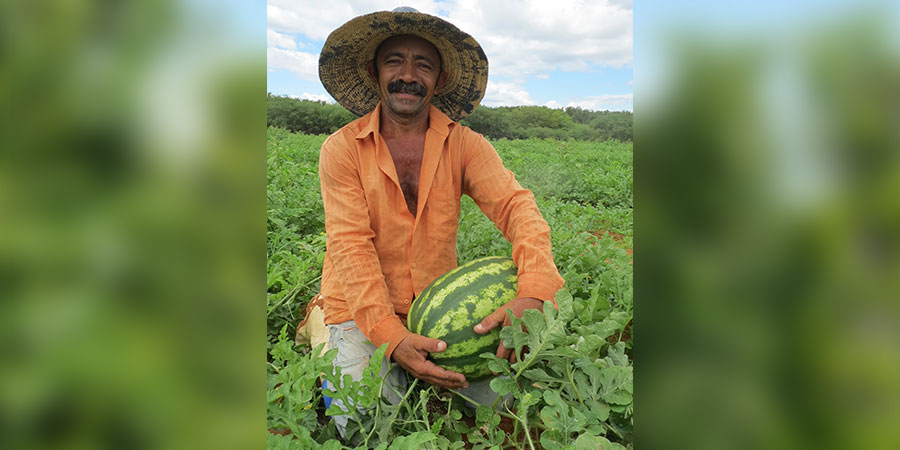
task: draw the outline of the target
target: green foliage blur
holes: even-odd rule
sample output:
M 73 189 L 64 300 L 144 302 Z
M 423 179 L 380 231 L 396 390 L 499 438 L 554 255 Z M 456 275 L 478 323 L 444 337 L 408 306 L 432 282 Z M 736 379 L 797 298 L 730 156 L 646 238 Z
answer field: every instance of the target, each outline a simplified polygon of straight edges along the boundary
M 632 142 L 632 113 L 627 111 L 594 111 L 573 107 L 554 109 L 543 106 L 489 107 L 481 105 L 460 122 L 491 139 L 516 139 L 547 138 L 560 140 L 605 141 L 613 140 Z M 268 93 L 267 98 L 267 125 L 305 134 L 330 134 L 357 117 L 337 104 L 298 99 Z
M 637 90 L 652 78 L 656 87 L 636 103 L 636 230 L 641 242 L 636 270 L 636 319 L 642 332 L 635 341 L 639 440 L 648 448 L 689 449 L 753 448 L 900 449 L 900 219 L 900 50 L 896 38 L 898 9 L 843 5 L 825 14 L 817 6 L 792 19 L 766 20 L 753 27 L 745 16 L 719 20 L 716 27 L 694 20 L 660 30 L 656 41 L 669 63 L 661 73 L 637 73 Z M 650 12 L 635 21 L 650 21 Z
M 264 445 L 265 406 L 263 401 L 265 333 L 262 287 L 265 169 L 261 143 L 265 131 L 264 106 L 258 94 L 265 85 L 265 11 L 260 7 L 255 33 L 239 28 L 228 6 L 168 1 L 54 1 L 6 2 L 0 9 L 0 99 L 4 112 L 0 125 L 0 429 L 0 449 L 75 448 L 142 449 L 218 448 L 246 449 Z

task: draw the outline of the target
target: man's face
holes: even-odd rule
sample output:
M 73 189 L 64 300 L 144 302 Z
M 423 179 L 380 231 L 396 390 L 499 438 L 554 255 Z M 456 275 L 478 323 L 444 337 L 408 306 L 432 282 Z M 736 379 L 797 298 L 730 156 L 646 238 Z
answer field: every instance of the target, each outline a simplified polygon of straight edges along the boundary
M 445 78 L 441 73 L 439 53 L 431 43 L 419 37 L 408 35 L 402 35 L 389 38 L 383 42 L 376 56 L 377 69 L 370 69 L 377 81 L 381 98 L 391 113 L 401 116 L 410 117 L 416 116 L 426 111 L 437 88 L 442 85 Z

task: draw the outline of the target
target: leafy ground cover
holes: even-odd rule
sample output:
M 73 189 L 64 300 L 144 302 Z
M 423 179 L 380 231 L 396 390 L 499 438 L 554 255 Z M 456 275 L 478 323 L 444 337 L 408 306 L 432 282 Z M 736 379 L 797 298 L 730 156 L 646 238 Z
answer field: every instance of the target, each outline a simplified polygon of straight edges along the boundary
M 632 448 L 633 387 L 632 334 L 633 299 L 632 280 L 632 143 L 543 140 L 502 140 L 493 142 L 508 168 L 514 172 L 522 185 L 534 192 L 540 209 L 551 227 L 554 258 L 567 284 L 557 297 L 559 310 L 531 311 L 502 332 L 502 339 L 523 352 L 522 360 L 512 365 L 485 354 L 493 370 L 503 375 L 490 383 L 495 391 L 512 394 L 516 400 L 512 410 L 496 412 L 487 404 L 470 411 L 458 395 L 411 379 L 400 405 L 390 405 L 379 399 L 380 377 L 346 385 L 332 396 L 367 407 L 368 412 L 357 416 L 347 440 L 340 440 L 327 416 L 336 412 L 325 409 L 319 384 L 321 374 L 335 387 L 341 374 L 331 372 L 332 351 L 319 358 L 316 350 L 293 344 L 293 331 L 303 315 L 307 301 L 318 292 L 325 247 L 323 215 L 317 172 L 318 151 L 326 136 L 294 134 L 272 127 L 267 134 L 268 189 L 267 240 L 268 402 L 269 448 L 284 449 L 319 447 L 327 449 L 360 448 L 398 449 L 439 448 L 529 448 L 559 449 Z M 463 197 L 458 244 L 459 263 L 486 256 L 511 254 L 511 246 L 468 197 Z M 367 369 L 378 374 L 377 362 Z

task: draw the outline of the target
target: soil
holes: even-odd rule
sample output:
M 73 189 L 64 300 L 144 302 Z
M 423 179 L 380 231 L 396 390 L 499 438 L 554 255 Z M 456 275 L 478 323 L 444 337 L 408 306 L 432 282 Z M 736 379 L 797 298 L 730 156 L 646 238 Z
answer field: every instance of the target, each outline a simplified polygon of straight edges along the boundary
M 594 230 L 589 233 L 601 240 L 604 236 L 608 236 L 616 242 L 618 247 L 623 248 L 629 256 L 633 256 L 633 249 L 627 247 L 622 244 L 626 236 L 625 235 L 608 230 Z M 611 264 L 613 263 L 608 259 L 604 261 Z M 633 264 L 633 257 L 629 262 L 629 264 Z

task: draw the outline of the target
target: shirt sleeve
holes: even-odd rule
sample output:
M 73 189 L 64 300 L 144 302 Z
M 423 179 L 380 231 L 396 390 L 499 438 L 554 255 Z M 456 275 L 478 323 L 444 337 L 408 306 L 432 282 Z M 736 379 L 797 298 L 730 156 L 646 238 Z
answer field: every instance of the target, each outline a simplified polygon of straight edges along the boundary
M 369 210 L 362 187 L 357 164 L 353 161 L 351 147 L 338 135 L 334 135 L 324 142 L 320 155 L 319 168 L 322 196 L 324 205 L 327 253 L 334 263 L 335 273 L 354 321 L 367 338 L 378 348 L 387 341 L 388 345 L 386 355 L 389 359 L 398 343 L 410 333 L 395 312 L 388 295 L 388 290 L 373 240 L 375 235 L 370 222 Z
M 485 215 L 493 221 L 505 238 L 512 243 L 512 257 L 518 268 L 518 297 L 532 297 L 555 303 L 555 294 L 562 287 L 564 282 L 553 260 L 550 237 L 550 228 L 538 209 L 533 194 L 518 183 L 512 172 L 505 167 L 493 146 L 479 134 L 471 132 L 465 142 L 463 191 L 473 199 Z

